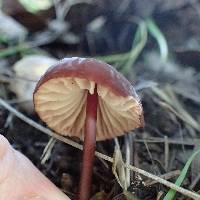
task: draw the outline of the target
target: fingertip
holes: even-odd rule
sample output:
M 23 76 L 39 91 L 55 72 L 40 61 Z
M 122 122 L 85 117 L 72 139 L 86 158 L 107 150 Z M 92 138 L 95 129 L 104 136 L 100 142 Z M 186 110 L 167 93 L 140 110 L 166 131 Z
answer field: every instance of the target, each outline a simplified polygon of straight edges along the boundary
M 1 159 L 6 152 L 9 146 L 9 142 L 8 141 L 4 136 L 0 134 L 0 157 Z

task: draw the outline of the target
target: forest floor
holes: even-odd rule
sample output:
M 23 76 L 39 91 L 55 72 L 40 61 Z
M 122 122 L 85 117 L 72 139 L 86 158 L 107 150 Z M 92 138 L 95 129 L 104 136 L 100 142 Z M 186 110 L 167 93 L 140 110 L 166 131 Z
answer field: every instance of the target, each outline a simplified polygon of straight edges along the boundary
M 35 10 L 31 7 L 24 7 L 18 1 L 10 0 L 2 0 L 2 10 L 4 14 L 0 13 L 0 99 L 0 134 L 4 135 L 15 148 L 24 154 L 52 181 L 73 200 L 77 191 L 81 163 L 82 151 L 64 142 L 49 136 L 42 130 L 35 129 L 34 124 L 26 123 L 27 117 L 39 124 L 45 126 L 34 112 L 32 106 L 33 76 L 32 72 L 16 71 L 15 64 L 26 56 L 35 55 L 42 55 L 60 59 L 73 56 L 88 57 L 93 57 L 109 63 L 126 76 L 134 86 L 141 99 L 144 111 L 145 127 L 134 131 L 117 139 L 124 161 L 130 160 L 130 164 L 174 183 L 178 177 L 183 177 L 181 187 L 200 194 L 200 154 L 191 157 L 194 151 L 198 153 L 200 140 L 200 25 L 200 2 L 196 0 L 163 1 L 159 0 L 124 0 L 66 1 L 55 1 L 55 4 L 44 10 Z M 170 188 L 158 182 L 132 171 L 117 181 L 112 170 L 112 164 L 96 156 L 95 160 L 92 193 L 92 200 L 103 199 L 121 200 L 128 199 L 137 199 L 150 200 L 163 199 Z M 97 142 L 97 151 L 112 157 L 116 146 L 116 140 Z M 120 187 L 119 181 L 123 185 L 123 180 L 127 181 L 128 187 L 127 192 Z M 186 195 L 177 193 L 175 199 L 191 199 Z M 30 85 L 22 91 L 22 85 L 28 81 Z M 119 176 L 125 168 L 121 167 L 116 172 Z M 83 144 L 76 138 L 70 138 L 78 144 Z M 24 115 L 21 119 L 16 110 Z M 122 160 L 114 164 L 121 166 Z M 181 171 L 187 162 L 185 172 Z M 12 24 L 7 28 L 7 22 Z

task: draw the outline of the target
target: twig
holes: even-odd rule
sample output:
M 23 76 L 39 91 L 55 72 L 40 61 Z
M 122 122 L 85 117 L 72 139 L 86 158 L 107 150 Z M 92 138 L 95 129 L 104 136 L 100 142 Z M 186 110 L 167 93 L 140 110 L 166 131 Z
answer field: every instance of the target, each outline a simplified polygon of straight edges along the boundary
M 200 143 L 200 139 L 193 139 L 185 138 L 184 141 L 174 139 L 172 140 L 173 139 L 168 139 L 168 143 L 170 144 L 177 145 L 182 145 L 195 146 L 195 145 Z M 151 138 L 138 139 L 134 139 L 134 142 L 141 143 L 146 143 L 144 142 L 151 143 L 165 143 L 165 139 L 164 138 L 154 137 L 149 137 Z
M 133 141 L 130 134 L 126 134 L 124 138 L 125 139 L 124 144 L 125 142 L 125 152 L 126 164 L 132 164 L 132 156 L 133 158 L 132 154 L 133 152 L 132 143 Z M 131 175 L 130 170 L 126 168 L 126 173 L 127 183 L 127 187 L 131 186 L 130 185 L 131 179 Z
M 168 138 L 166 135 L 164 138 L 165 140 L 165 144 L 164 142 L 165 146 L 164 148 L 165 156 L 165 168 L 166 172 L 168 168 L 169 154 L 169 145 Z
M 51 137 L 44 149 L 42 155 L 40 159 L 41 159 L 41 163 L 42 165 L 45 164 L 45 163 L 49 158 L 51 154 L 53 148 L 56 142 L 56 139 L 52 137 Z
M 176 171 L 172 171 L 167 173 L 160 176 L 160 178 L 162 178 L 166 180 L 176 177 L 176 176 L 180 175 L 180 170 L 174 170 Z M 153 185 L 157 183 L 154 179 L 153 181 L 151 180 L 147 180 L 144 184 L 145 186 L 149 186 Z
M 0 98 L 0 105 L 12 113 L 23 121 L 37 129 L 44 133 L 72 146 L 78 149 L 82 150 L 82 145 L 79 144 L 69 139 L 57 134 L 50 130 L 42 126 L 18 111 L 9 105 L 7 102 Z M 124 164 L 124 166 L 133 171 L 137 173 L 139 173 L 164 185 L 170 188 L 179 192 L 184 195 L 193 199 L 200 199 L 200 195 L 199 195 L 196 193 L 183 188 L 176 185 L 175 184 L 165 180 L 144 170 L 143 170 L 127 164 Z M 96 156 L 101 158 L 109 162 L 113 163 L 113 158 L 96 151 L 95 154 Z
M 153 166 L 155 166 L 155 163 L 153 159 L 152 155 L 148 146 L 147 142 L 144 140 L 144 144 L 145 146 L 150 159 Z
M 156 200 L 160 200 L 162 198 L 163 192 L 164 191 L 159 191 L 157 195 Z

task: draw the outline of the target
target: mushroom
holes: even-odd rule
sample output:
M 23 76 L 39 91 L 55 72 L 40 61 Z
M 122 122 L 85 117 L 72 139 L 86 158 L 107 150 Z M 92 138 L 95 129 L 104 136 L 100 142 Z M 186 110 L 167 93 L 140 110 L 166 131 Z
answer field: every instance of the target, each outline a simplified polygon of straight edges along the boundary
M 79 193 L 78 198 L 82 200 L 89 200 L 93 165 L 96 140 L 99 141 L 113 138 L 124 134 L 124 133 L 139 127 L 143 127 L 143 112 L 141 103 L 133 87 L 128 80 L 111 66 L 103 62 L 94 59 L 73 57 L 74 58 L 65 58 L 47 70 L 47 71 L 37 84 L 33 96 L 35 109 L 40 117 L 47 125 L 58 133 L 67 136 L 75 136 L 84 141 L 83 150 L 83 164 L 81 174 Z

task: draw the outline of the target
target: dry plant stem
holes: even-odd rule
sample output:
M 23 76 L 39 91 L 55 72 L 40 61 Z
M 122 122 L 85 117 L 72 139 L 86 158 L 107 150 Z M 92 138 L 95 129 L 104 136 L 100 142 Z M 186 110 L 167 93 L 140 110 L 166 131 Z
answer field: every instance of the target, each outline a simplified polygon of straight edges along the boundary
M 92 177 L 93 171 L 93 167 L 95 151 L 96 143 L 96 126 L 97 114 L 98 98 L 97 89 L 95 86 L 94 94 L 91 95 L 88 91 L 87 101 L 86 112 L 85 131 L 84 135 L 83 156 L 83 162 L 80 181 L 78 199 L 81 200 L 88 200 L 90 196 L 91 186 Z
M 67 138 L 57 134 L 49 129 L 39 124 L 31 119 L 27 117 L 23 114 L 15 109 L 11 106 L 4 100 L 1 97 L 0 99 L 0 105 L 12 113 L 17 117 L 31 126 L 44 133 L 61 141 L 78 149 L 82 150 L 82 145 L 79 144 Z M 164 179 L 150 173 L 146 171 L 130 165 L 126 165 L 125 163 L 124 167 L 128 168 L 133 171 L 137 173 L 139 173 L 145 176 L 158 182 L 159 183 L 164 185 L 175 190 L 188 197 L 194 199 L 200 199 L 200 195 L 187 189 L 180 187 Z M 95 154 L 98 157 L 107 161 L 111 163 L 113 163 L 113 158 L 110 157 L 106 155 L 96 151 Z

